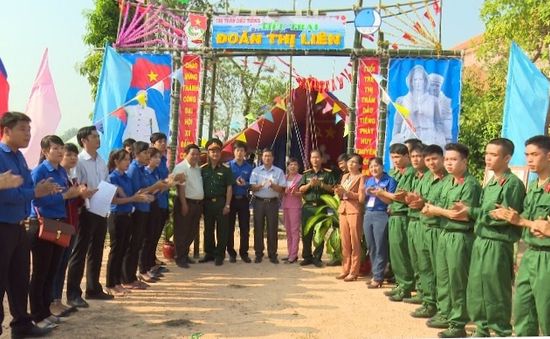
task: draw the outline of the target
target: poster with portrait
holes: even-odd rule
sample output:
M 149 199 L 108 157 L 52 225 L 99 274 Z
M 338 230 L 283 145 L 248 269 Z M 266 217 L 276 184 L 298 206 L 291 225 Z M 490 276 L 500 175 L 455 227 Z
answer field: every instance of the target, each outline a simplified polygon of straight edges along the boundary
M 458 137 L 458 125 L 460 109 L 460 101 L 462 61 L 457 59 L 398 58 L 389 60 L 388 93 L 393 104 L 388 105 L 388 111 L 386 131 L 386 144 L 385 156 L 386 164 L 389 164 L 389 146 L 395 143 L 402 143 L 408 139 L 415 138 L 422 140 L 426 145 L 435 144 L 442 146 L 450 142 L 456 142 Z

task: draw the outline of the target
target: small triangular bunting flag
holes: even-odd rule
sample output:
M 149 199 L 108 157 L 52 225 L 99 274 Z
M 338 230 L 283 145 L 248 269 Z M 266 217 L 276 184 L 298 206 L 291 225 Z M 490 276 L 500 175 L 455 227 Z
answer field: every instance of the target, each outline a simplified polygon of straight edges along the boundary
M 257 133 L 261 133 L 260 128 L 257 120 L 256 122 L 255 122 L 251 125 L 248 127 L 251 129 L 257 132 Z
M 200 140 L 201 148 L 205 148 L 206 147 L 207 139 L 204 139 L 204 138 Z
M 380 85 L 383 80 L 385 80 L 385 79 L 382 75 L 378 74 L 371 73 L 371 75 L 376 82 Z
M 245 133 L 241 133 L 236 139 L 236 140 L 241 141 L 245 143 L 247 142 L 246 136 Z
M 382 94 L 382 101 L 387 105 L 389 105 L 391 101 L 391 99 L 386 91 L 381 87 L 380 87 Z
M 343 136 L 345 137 L 349 135 L 350 131 L 350 127 L 348 123 L 346 123 L 344 127 L 344 131 Z
M 335 114 L 341 111 L 341 107 L 336 103 L 335 104 L 334 102 L 333 107 L 332 113 Z
M 320 92 L 318 92 L 315 104 L 317 104 L 324 100 L 325 100 L 325 96 L 324 93 Z
M 278 108 L 283 109 L 281 110 L 286 111 L 285 100 L 283 99 L 281 100 L 279 100 L 275 106 Z
M 245 119 L 253 121 L 254 120 L 256 120 L 256 117 L 251 113 L 250 113 L 246 115 L 245 118 Z
M 263 115 L 263 119 L 264 118 L 272 123 L 274 123 L 274 119 L 272 114 L 271 112 L 267 112 Z
M 337 124 L 341 121 L 343 121 L 342 117 L 338 114 L 336 114 L 335 117 L 335 124 Z
M 323 110 L 322 111 L 323 114 L 325 114 L 330 111 L 332 110 L 332 105 L 331 107 L 330 103 L 326 102 L 326 104 Z
M 410 110 L 406 107 L 394 102 L 393 104 L 396 109 L 403 117 L 408 118 L 410 114 Z

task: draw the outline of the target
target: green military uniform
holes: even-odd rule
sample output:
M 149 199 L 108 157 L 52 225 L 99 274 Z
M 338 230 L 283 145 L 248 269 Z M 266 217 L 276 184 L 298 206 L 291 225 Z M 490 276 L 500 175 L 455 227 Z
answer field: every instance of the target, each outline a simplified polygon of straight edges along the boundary
M 517 336 L 539 336 L 539 325 L 543 336 L 550 336 L 550 237 L 539 238 L 530 233 L 530 229 L 523 229 L 523 239 L 529 247 L 523 255 L 516 280 L 516 290 L 514 299 L 515 329 Z M 547 179 L 543 185 L 539 187 L 536 180 L 530 183 L 524 203 L 523 219 L 535 220 L 550 216 L 550 179 Z
M 469 319 L 466 308 L 466 293 L 472 245 L 474 240 L 473 227 L 475 222 L 471 221 L 463 222 L 442 218 L 443 231 L 440 236 L 437 252 L 438 258 L 436 276 L 438 298 L 448 298 L 449 310 L 447 316 L 450 331 L 463 330 Z M 466 171 L 463 178 L 457 180 L 452 177 L 445 181 L 440 202 L 443 209 L 452 209 L 455 203 L 462 202 L 466 205 L 474 208 L 479 206 L 479 198 L 482 191 L 478 181 Z M 447 301 L 443 301 L 441 305 L 446 305 Z
M 321 195 L 328 194 L 332 194 L 332 192 L 318 186 L 314 186 L 302 195 L 304 202 L 302 209 L 302 241 L 303 245 L 302 256 L 304 260 L 321 260 L 324 247 L 323 243 L 316 247 L 312 254 L 312 242 L 314 234 L 312 229 L 307 235 L 304 231 L 305 226 L 309 218 L 314 215 L 316 209 L 325 203 L 320 198 Z M 336 184 L 331 170 L 322 168 L 317 173 L 312 169 L 304 171 L 299 186 L 308 185 L 312 178 L 317 177 L 323 184 L 332 186 Z M 335 214 L 338 211 L 334 211 Z
M 414 272 L 412 268 L 408 245 L 408 238 L 407 234 L 408 218 L 407 219 L 408 208 L 406 204 L 397 201 L 393 201 L 390 206 L 390 215 L 388 225 L 389 250 L 391 266 L 395 276 L 398 286 L 398 291 L 390 298 L 394 300 L 401 300 L 405 297 L 408 297 L 414 286 Z M 413 178 L 415 174 L 415 170 L 410 166 L 403 170 L 391 169 L 390 174 L 398 183 L 396 192 L 401 190 L 406 191 L 410 191 Z
M 201 166 L 201 174 L 203 179 L 204 197 L 204 242 L 205 258 L 209 259 L 218 258 L 224 259 L 228 238 L 228 217 L 223 215 L 223 210 L 226 203 L 226 195 L 227 187 L 234 183 L 232 172 L 228 165 L 224 164 L 220 164 L 214 168 L 208 163 Z M 215 239 L 214 230 L 216 234 L 217 245 Z
M 420 210 L 409 208 L 408 211 L 408 219 L 407 236 L 409 253 L 411 261 L 411 266 L 413 270 L 416 285 L 417 297 L 421 297 L 423 291 L 419 277 L 418 260 L 418 254 L 421 250 L 422 243 L 420 241 L 421 232 L 420 221 Z M 410 192 L 419 193 L 420 184 L 426 173 L 427 169 L 420 171 L 416 171 L 414 176 L 411 179 Z
M 436 286 L 437 252 L 439 238 L 442 231 L 441 224 L 441 218 L 428 216 L 421 214 L 420 219 L 419 232 L 420 236 L 418 241 L 421 245 L 418 254 L 418 263 L 419 275 L 423 289 L 422 298 L 423 306 L 427 308 L 424 317 L 432 315 L 435 308 L 441 316 L 448 313 L 448 299 L 445 295 L 441 295 L 443 301 L 439 302 Z M 445 171 L 439 177 L 430 172 L 425 175 L 420 183 L 419 193 L 425 202 L 435 205 L 441 205 L 442 194 L 446 181 L 451 179 Z
M 491 218 L 489 213 L 496 208 L 497 204 L 515 209 L 520 213 L 523 209 L 523 202 L 525 195 L 525 187 L 521 180 L 509 170 L 500 179 L 492 178 L 483 190 L 480 201 L 480 208 L 470 208 L 470 217 L 475 220 L 474 231 L 477 237 L 474 242 L 472 251 L 467 292 L 467 308 L 470 318 L 477 326 L 477 335 L 489 335 L 489 329 L 493 329 L 498 336 L 512 336 L 511 318 L 513 262 L 514 253 L 513 244 L 521 237 L 521 228 L 512 225 L 504 221 Z

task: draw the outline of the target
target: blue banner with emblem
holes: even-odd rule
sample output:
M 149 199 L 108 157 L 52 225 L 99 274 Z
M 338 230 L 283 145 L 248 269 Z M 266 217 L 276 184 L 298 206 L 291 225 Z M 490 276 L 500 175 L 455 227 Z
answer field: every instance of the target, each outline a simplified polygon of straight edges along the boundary
M 392 102 L 388 107 L 388 111 L 386 131 L 386 141 L 385 160 L 386 166 L 390 165 L 389 148 L 391 144 L 400 143 L 413 138 L 420 139 L 425 145 L 436 144 L 442 147 L 449 142 L 456 142 L 458 138 L 459 125 L 462 61 L 457 59 L 439 59 L 407 58 L 405 59 L 392 59 L 389 64 L 388 85 L 388 93 Z
M 213 17 L 212 34 L 212 48 L 217 49 L 284 49 L 307 50 L 339 50 L 344 48 L 345 30 L 345 16 L 299 17 L 287 17 L 233 16 L 225 15 Z

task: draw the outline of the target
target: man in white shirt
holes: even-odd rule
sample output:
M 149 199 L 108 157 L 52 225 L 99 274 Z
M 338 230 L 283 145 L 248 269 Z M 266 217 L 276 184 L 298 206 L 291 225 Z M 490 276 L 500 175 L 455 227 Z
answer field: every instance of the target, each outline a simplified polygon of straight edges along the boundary
M 278 229 L 278 221 L 279 199 L 281 193 L 283 193 L 286 186 L 286 179 L 283 171 L 279 168 L 273 165 L 274 156 L 272 150 L 266 148 L 262 152 L 262 165 L 255 168 L 252 172 L 250 180 L 250 189 L 253 193 L 254 197 L 254 248 L 256 256 L 255 263 L 260 263 L 263 257 L 264 245 L 263 235 L 265 226 L 267 222 L 267 242 L 268 256 L 271 263 L 278 264 L 277 253 L 278 239 L 277 235 Z
M 159 128 L 155 111 L 151 108 L 147 106 L 147 90 L 142 90 L 137 93 L 138 105 L 125 106 L 125 110 L 127 114 L 127 123 L 122 138 L 124 140 L 131 138 L 137 141 L 149 142 L 151 134 L 159 132 Z
M 105 237 L 107 229 L 107 221 L 105 216 L 100 216 L 89 212 L 85 206 L 81 209 L 80 222 L 73 250 L 69 260 L 67 276 L 67 295 L 68 305 L 84 308 L 90 306 L 82 297 L 82 291 L 80 287 L 86 263 L 86 288 L 85 299 L 91 299 L 108 300 L 114 297 L 105 293 L 99 281 Z M 99 135 L 95 126 L 88 126 L 80 129 L 77 134 L 77 142 L 83 149 L 80 154 L 76 169 L 76 175 L 79 183 L 87 185 L 88 189 L 96 189 L 101 181 L 106 181 L 108 174 L 107 165 L 97 152 L 100 145 Z
M 174 240 L 176 252 L 176 264 L 180 267 L 185 268 L 189 268 L 189 264 L 195 263 L 189 256 L 189 249 L 199 231 L 199 225 L 203 207 L 204 192 L 200 166 L 199 167 L 200 155 L 200 148 L 195 144 L 189 144 L 183 149 L 186 156 L 184 160 L 174 167 L 173 174 L 185 174 L 185 183 L 177 186 L 177 196 L 174 200 Z

